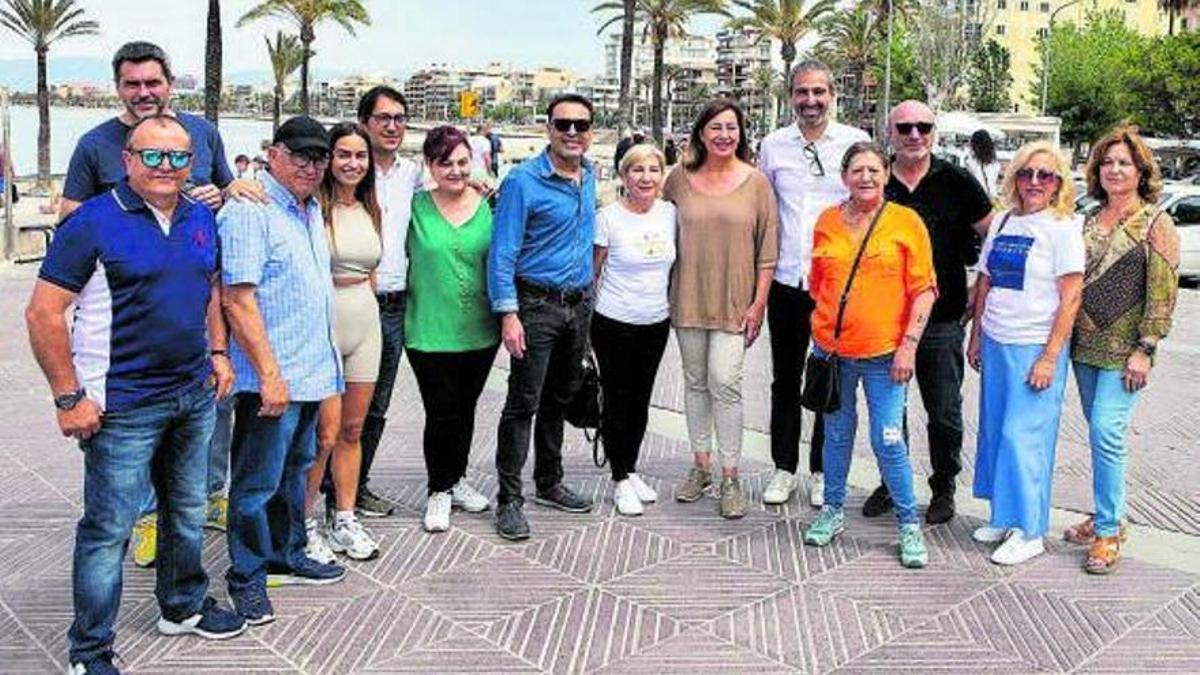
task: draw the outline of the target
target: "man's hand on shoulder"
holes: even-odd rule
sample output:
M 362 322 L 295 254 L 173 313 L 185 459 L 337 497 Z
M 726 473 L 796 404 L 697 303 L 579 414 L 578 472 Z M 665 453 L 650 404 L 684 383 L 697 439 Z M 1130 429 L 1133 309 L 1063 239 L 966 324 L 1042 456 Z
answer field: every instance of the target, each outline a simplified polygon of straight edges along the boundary
M 225 196 L 231 200 L 238 201 L 246 201 L 260 204 L 264 204 L 268 203 L 268 198 L 263 184 L 257 180 L 245 178 L 239 178 L 232 181 L 225 189 Z

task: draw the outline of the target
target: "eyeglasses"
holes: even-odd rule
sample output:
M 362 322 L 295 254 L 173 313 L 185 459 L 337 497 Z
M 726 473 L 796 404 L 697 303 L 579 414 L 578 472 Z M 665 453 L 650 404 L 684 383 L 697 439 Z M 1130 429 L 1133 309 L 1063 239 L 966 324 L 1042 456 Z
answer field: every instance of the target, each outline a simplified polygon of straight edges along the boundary
M 369 120 L 380 126 L 387 127 L 390 123 L 398 127 L 406 124 L 407 118 L 407 114 L 401 113 L 392 115 L 380 113 L 370 115 Z
M 826 174 L 822 164 L 816 147 L 813 142 L 809 142 L 803 148 L 803 153 L 809 164 L 809 170 L 811 175 L 819 177 L 827 175 Z
M 915 128 L 922 137 L 930 134 L 934 128 L 933 122 L 899 122 L 894 125 L 901 136 L 909 136 Z
M 588 119 L 557 118 L 551 121 L 554 128 L 560 133 L 569 133 L 573 126 L 576 133 L 586 133 L 591 129 L 592 121 Z
M 189 151 L 151 148 L 134 149 L 130 148 L 128 152 L 137 155 L 144 167 L 152 169 L 160 168 L 166 162 L 170 170 L 182 170 L 191 164 L 193 153 Z
M 289 156 L 292 166 L 302 170 L 314 167 L 319 171 L 323 171 L 329 165 L 329 156 L 323 154 L 319 155 L 294 152 L 287 148 L 283 147 L 284 152 Z
M 1057 181 L 1062 178 L 1056 171 L 1046 169 L 1025 167 L 1016 171 L 1015 175 L 1018 180 L 1023 182 L 1030 183 L 1036 182 L 1041 183 L 1047 183 Z

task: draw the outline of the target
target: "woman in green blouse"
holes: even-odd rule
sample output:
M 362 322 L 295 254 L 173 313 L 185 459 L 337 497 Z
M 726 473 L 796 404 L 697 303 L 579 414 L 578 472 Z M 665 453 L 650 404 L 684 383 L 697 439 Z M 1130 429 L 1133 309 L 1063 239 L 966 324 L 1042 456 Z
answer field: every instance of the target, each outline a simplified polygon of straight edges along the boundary
M 407 243 L 409 266 L 405 331 L 406 345 L 426 413 L 423 442 L 428 478 L 428 497 L 424 519 L 425 530 L 432 532 L 447 530 L 452 506 L 474 513 L 488 509 L 488 500 L 464 480 L 473 433 L 476 407 L 499 345 L 499 329 L 487 301 L 485 267 L 492 230 L 492 215 L 485 200 L 469 186 L 471 151 L 467 136 L 448 124 L 429 131 L 423 147 L 427 168 L 437 187 L 414 197 Z
M 1091 546 L 1083 570 L 1093 574 L 1107 574 L 1116 568 L 1124 529 L 1121 523 L 1125 508 L 1126 431 L 1140 390 L 1146 386 L 1157 345 L 1170 328 L 1178 289 L 1179 239 L 1171 218 L 1155 206 L 1161 189 L 1161 175 L 1151 153 L 1133 127 L 1117 127 L 1094 144 L 1085 172 L 1089 194 L 1103 203 L 1103 209 L 1085 221 L 1086 266 L 1082 303 L 1076 321 L 1071 353 L 1083 408 L 1089 426 L 1092 457 L 1095 516 L 1065 531 L 1066 540 Z

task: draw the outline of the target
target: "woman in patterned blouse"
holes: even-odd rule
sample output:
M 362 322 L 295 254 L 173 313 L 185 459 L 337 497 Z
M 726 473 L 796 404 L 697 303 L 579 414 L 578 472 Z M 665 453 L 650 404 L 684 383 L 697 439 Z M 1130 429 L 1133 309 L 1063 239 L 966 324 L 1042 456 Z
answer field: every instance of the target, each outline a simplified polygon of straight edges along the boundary
M 1085 171 L 1089 194 L 1102 202 L 1104 208 L 1085 221 L 1086 266 L 1083 297 L 1073 336 L 1072 357 L 1081 401 L 1089 426 L 1092 457 L 1095 516 L 1064 531 L 1066 540 L 1091 546 L 1084 568 L 1090 574 L 1107 574 L 1116 568 L 1124 532 L 1121 522 L 1125 508 L 1126 431 L 1140 390 L 1146 386 L 1158 342 L 1169 332 L 1177 294 L 1177 269 L 1179 262 L 1179 240 L 1172 219 L 1155 206 L 1162 186 L 1159 168 L 1135 128 L 1122 125 L 1095 142 Z

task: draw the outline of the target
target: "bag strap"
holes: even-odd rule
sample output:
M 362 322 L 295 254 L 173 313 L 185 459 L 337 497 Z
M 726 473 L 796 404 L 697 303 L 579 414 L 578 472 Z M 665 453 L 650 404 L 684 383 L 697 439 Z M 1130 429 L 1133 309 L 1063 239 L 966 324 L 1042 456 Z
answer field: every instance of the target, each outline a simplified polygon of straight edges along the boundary
M 853 263 L 848 277 L 840 297 L 837 316 L 835 324 L 834 337 L 835 343 L 839 340 L 845 311 L 848 301 L 852 283 L 857 273 L 862 258 L 872 233 L 875 228 L 888 204 L 885 199 L 871 222 L 864 236 Z
M 997 237 L 1004 229 L 1013 211 L 1009 210 L 1005 212 L 1005 213 L 997 229 L 996 233 Z

